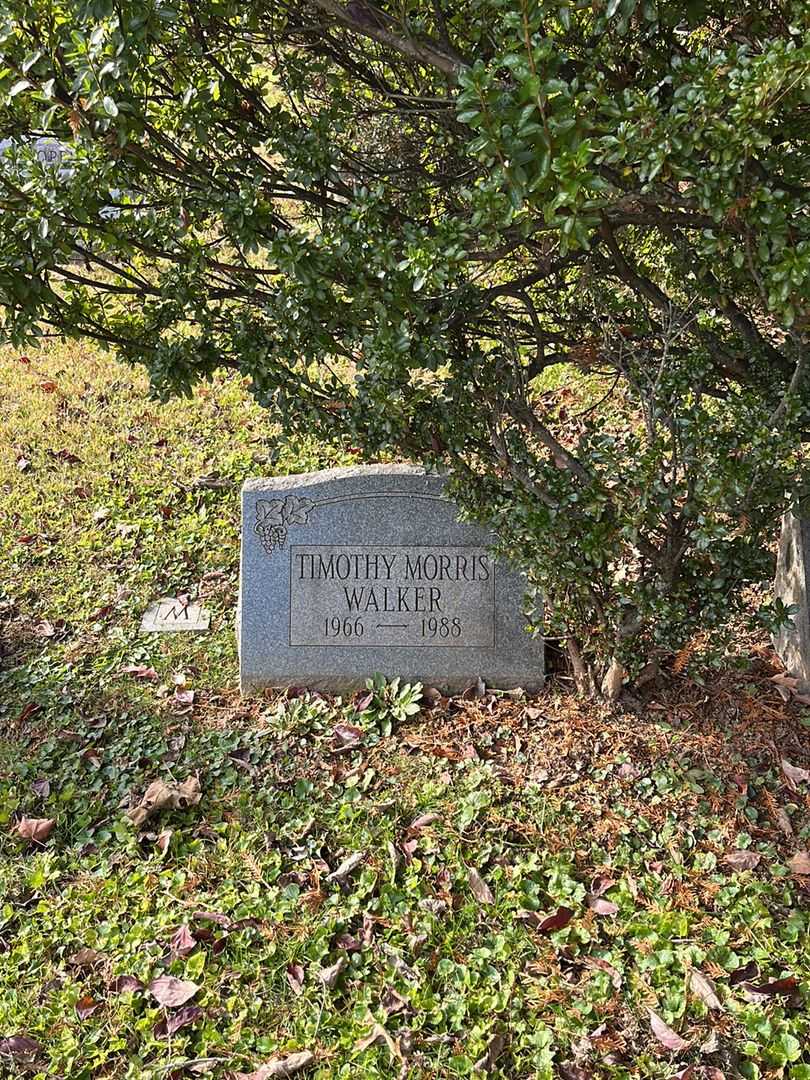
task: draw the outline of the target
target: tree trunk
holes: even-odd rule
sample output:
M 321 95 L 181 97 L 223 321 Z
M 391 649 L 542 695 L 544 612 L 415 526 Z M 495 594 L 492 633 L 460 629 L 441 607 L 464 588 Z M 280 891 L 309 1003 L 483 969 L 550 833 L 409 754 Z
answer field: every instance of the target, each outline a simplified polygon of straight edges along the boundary
M 627 671 L 617 658 L 613 657 L 600 683 L 591 664 L 586 661 L 582 654 L 581 646 L 576 638 L 570 636 L 567 640 L 567 649 L 578 695 L 583 698 L 600 701 L 615 702 L 620 696 Z
M 567 640 L 567 649 L 573 673 L 578 695 L 584 698 L 594 698 L 599 696 L 596 680 L 592 669 L 583 657 L 579 643 L 576 638 L 570 636 Z
M 621 693 L 624 679 L 628 672 L 615 656 L 611 661 L 610 665 L 603 678 L 601 685 L 601 693 L 603 698 L 609 702 L 613 702 L 617 700 Z

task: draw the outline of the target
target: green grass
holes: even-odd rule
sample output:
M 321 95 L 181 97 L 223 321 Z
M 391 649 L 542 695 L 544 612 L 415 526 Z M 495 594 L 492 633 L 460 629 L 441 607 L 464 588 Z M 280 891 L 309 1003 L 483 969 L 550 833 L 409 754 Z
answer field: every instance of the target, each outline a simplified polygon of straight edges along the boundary
M 778 758 L 806 766 L 807 729 L 761 675 L 729 678 L 706 691 L 682 683 L 635 716 L 606 716 L 553 689 L 530 705 L 508 696 L 414 712 L 412 691 L 378 685 L 366 708 L 312 697 L 239 700 L 233 624 L 237 579 L 239 485 L 246 477 L 344 464 L 352 454 L 283 440 L 233 377 L 220 380 L 187 401 L 153 404 L 140 375 L 73 346 L 55 346 L 20 364 L 15 352 L 0 353 L 0 650 L 0 1038 L 25 1035 L 39 1046 L 30 1059 L 0 1054 L 0 1076 L 130 1080 L 247 1074 L 279 1055 L 307 1050 L 315 1055 L 306 1075 L 319 1078 L 465 1077 L 490 1050 L 491 1075 L 503 1078 L 671 1077 L 689 1065 L 696 1080 L 725 1076 L 809 1078 L 808 876 L 791 874 L 787 863 L 810 842 L 807 783 L 789 786 Z M 214 616 L 207 635 L 139 635 L 138 619 L 152 597 L 183 592 L 204 597 Z M 168 1014 L 145 989 L 115 993 L 115 977 L 131 975 L 144 985 L 164 973 L 198 984 L 188 1024 L 169 1036 L 158 1027 Z M 126 815 L 153 780 L 180 781 L 199 775 L 200 805 L 158 814 L 136 830 Z M 14 835 L 23 816 L 56 820 L 45 844 L 32 848 Z M 689 1044 L 669 1051 L 650 1030 L 650 1008 Z M 710 1010 L 689 978 L 693 968 L 712 979 L 722 1009 Z M 608 880 L 609 915 L 592 911 L 587 897 L 597 877 Z M 762 854 L 754 870 L 734 869 L 722 859 L 738 847 Z M 791 994 L 757 994 L 752 988 L 789 976 L 797 981 Z M 193 933 L 184 956 L 173 954 L 169 942 L 182 925 Z M 356 852 L 363 857 L 344 881 L 329 876 Z M 121 674 L 129 664 L 155 669 L 155 679 Z M 759 972 L 735 984 L 731 973 L 753 961 Z M 342 959 L 346 963 L 330 987 L 319 976 Z M 193 706 L 174 697 L 177 686 L 195 691 Z M 74 962 L 80 949 L 97 951 L 89 967 Z M 548 927 L 541 920 L 563 908 L 572 913 Z M 375 1023 L 389 1035 L 366 1046 Z M 217 489 L 198 484 L 212 475 L 227 483 Z M 474 869 L 490 891 L 470 887 Z

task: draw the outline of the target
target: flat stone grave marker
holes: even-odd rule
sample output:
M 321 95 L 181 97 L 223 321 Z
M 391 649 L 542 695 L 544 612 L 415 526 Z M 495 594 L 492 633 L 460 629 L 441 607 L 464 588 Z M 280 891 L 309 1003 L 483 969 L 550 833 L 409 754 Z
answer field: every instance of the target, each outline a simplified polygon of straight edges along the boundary
M 266 687 L 303 686 L 340 694 L 360 687 L 376 672 L 452 691 L 462 690 L 480 679 L 492 687 L 538 690 L 544 682 L 544 643 L 526 633 L 522 608 L 526 583 L 518 573 L 492 558 L 492 534 L 478 525 L 459 521 L 457 507 L 443 494 L 444 480 L 412 466 L 394 465 L 349 468 L 246 482 L 242 494 L 242 548 L 238 626 L 242 691 L 247 693 Z
M 185 603 L 178 598 L 166 597 L 151 603 L 141 620 L 141 632 L 203 632 L 209 630 L 210 620 L 210 612 L 202 607 L 199 603 L 191 602 Z

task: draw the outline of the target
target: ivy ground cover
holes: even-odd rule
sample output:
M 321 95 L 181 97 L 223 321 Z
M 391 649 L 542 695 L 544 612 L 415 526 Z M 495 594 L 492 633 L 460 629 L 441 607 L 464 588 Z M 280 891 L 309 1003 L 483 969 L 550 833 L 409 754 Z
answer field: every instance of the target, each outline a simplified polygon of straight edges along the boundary
M 297 693 L 248 701 L 238 698 L 233 616 L 237 582 L 239 484 L 248 476 L 306 470 L 355 461 L 353 447 L 286 442 L 269 425 L 236 378 L 217 380 L 187 400 L 156 406 L 139 375 L 74 346 L 56 346 L 28 357 L 5 351 L 0 359 L 0 728 L 0 1076 L 51 1078 L 313 1077 L 694 1078 L 810 1077 L 808 921 L 810 880 L 807 711 L 796 697 L 784 701 L 773 656 L 760 647 L 747 673 L 718 675 L 706 686 L 676 676 L 612 714 L 577 704 L 563 679 L 534 701 L 517 694 L 443 699 L 430 690 L 377 680 L 349 702 Z M 200 596 L 213 615 L 209 634 L 142 636 L 140 613 L 158 595 Z

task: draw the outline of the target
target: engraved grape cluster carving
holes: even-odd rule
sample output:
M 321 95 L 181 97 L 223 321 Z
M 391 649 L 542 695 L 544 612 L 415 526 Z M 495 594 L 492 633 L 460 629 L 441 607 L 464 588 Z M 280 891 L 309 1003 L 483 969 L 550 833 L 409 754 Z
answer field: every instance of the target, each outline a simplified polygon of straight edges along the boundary
M 256 506 L 256 514 L 255 531 L 268 555 L 285 547 L 289 526 L 306 524 L 310 513 L 315 505 L 313 501 L 300 496 L 290 495 L 283 499 L 265 500 L 258 500 Z

